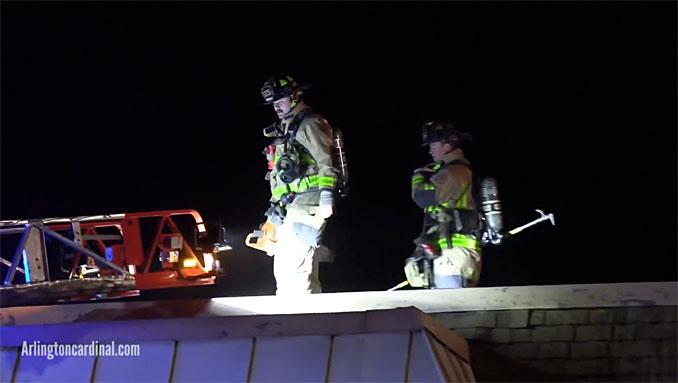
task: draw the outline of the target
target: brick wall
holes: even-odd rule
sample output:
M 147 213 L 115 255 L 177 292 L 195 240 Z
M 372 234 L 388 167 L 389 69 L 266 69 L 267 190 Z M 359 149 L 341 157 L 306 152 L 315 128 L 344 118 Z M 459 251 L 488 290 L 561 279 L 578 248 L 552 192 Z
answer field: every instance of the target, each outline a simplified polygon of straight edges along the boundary
M 526 367 L 525 374 L 533 370 L 545 373 L 554 380 L 583 381 L 678 381 L 677 337 L 678 331 L 677 306 L 631 306 L 625 307 L 542 309 L 528 309 L 457 312 L 431 314 L 434 318 L 468 340 L 472 351 L 472 365 L 477 366 L 489 366 L 484 360 L 474 360 L 474 348 L 479 358 L 487 358 L 487 354 L 479 350 L 489 350 L 505 358 L 511 359 Z M 502 380 L 500 371 L 490 373 L 474 368 L 479 380 Z M 516 376 L 515 380 L 529 380 L 527 376 Z M 503 375 L 506 379 L 515 375 Z

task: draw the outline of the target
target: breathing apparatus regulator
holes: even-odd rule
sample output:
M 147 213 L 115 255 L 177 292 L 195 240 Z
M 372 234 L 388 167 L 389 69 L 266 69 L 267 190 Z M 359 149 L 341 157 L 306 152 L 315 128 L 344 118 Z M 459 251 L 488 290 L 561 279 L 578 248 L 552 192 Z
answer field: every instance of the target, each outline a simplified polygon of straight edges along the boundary
M 268 163 L 268 170 L 272 170 L 275 169 L 280 179 L 283 183 L 288 184 L 301 177 L 301 173 L 299 156 L 295 149 L 286 151 L 286 154 L 280 156 L 276 162 L 275 157 L 275 144 L 270 144 L 263 150 Z
M 301 177 L 299 166 L 299 162 L 296 155 L 291 155 L 287 154 L 280 157 L 277 162 L 275 167 L 277 172 L 280 179 L 283 183 L 288 184 Z

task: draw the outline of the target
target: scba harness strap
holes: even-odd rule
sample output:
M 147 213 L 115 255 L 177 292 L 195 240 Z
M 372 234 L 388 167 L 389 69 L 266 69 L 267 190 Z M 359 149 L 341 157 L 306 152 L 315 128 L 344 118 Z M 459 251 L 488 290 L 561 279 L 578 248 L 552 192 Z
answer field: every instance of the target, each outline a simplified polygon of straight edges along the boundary
M 334 188 L 336 182 L 334 178 L 315 175 L 302 176 L 303 171 L 305 166 L 316 163 L 315 159 L 313 158 L 305 147 L 296 140 L 296 135 L 301 123 L 305 118 L 313 113 L 312 108 L 308 108 L 295 116 L 291 123 L 288 125 L 287 132 L 282 139 L 284 147 L 284 155 L 274 157 L 274 163 L 278 172 L 279 177 L 283 184 L 273 189 L 272 194 L 275 199 L 282 199 L 283 196 L 303 193 L 312 190 L 316 190 L 320 188 Z
M 296 115 L 292 122 L 289 125 L 287 131 L 287 137 L 292 138 L 290 139 L 295 139 L 298 129 L 301 123 L 305 117 L 312 114 L 313 112 L 311 108 L 307 108 Z
M 469 209 L 469 202 L 470 190 L 475 190 L 470 183 L 464 189 L 461 196 L 454 206 L 450 206 L 449 202 L 425 207 L 423 211 L 434 220 L 440 222 L 435 226 L 444 231 L 437 241 L 438 246 L 442 249 L 453 247 L 463 247 L 476 250 L 481 250 L 481 245 L 476 239 L 480 231 L 480 225 L 479 212 L 475 209 Z M 434 165 L 432 169 L 436 171 L 440 171 L 452 165 L 460 165 L 470 167 L 466 161 L 459 159 L 448 163 L 439 162 Z M 434 185 L 430 184 L 430 189 L 435 189 Z M 429 186 L 428 182 L 424 187 Z

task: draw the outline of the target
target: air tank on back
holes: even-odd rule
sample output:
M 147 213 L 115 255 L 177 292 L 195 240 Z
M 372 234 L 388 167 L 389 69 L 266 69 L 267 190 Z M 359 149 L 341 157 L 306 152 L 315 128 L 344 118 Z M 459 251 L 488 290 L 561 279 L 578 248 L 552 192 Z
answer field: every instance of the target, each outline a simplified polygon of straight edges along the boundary
M 342 197 L 347 197 L 349 192 L 348 185 L 348 181 L 349 175 L 348 166 L 344 144 L 343 135 L 340 129 L 336 129 L 334 132 L 335 162 L 340 174 L 340 185 L 338 185 L 338 194 Z
M 491 177 L 483 177 L 480 182 L 481 192 L 481 205 L 482 211 L 490 230 L 499 235 L 503 229 L 503 219 L 501 206 L 501 202 L 499 199 L 497 181 Z

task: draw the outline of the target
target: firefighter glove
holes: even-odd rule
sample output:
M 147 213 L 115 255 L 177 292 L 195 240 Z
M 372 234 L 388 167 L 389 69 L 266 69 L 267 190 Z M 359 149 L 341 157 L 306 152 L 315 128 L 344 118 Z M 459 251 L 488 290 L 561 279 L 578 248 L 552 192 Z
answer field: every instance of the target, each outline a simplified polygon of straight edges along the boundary
M 276 203 L 271 203 L 270 207 L 264 215 L 268 217 L 268 221 L 277 226 L 282 225 L 284 220 L 285 212 L 283 207 Z
M 334 204 L 333 195 L 334 194 L 330 191 L 325 190 L 320 192 L 319 207 L 321 216 L 325 219 L 329 218 L 333 213 Z
M 414 170 L 413 175 L 413 176 L 418 174 L 423 175 L 426 177 L 429 177 L 433 174 L 437 172 L 431 168 L 427 166 L 423 166 L 425 167 L 418 168 Z

